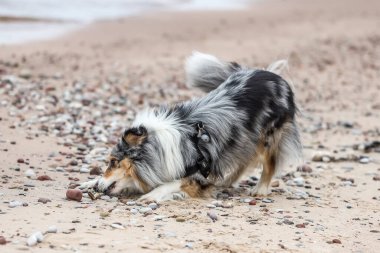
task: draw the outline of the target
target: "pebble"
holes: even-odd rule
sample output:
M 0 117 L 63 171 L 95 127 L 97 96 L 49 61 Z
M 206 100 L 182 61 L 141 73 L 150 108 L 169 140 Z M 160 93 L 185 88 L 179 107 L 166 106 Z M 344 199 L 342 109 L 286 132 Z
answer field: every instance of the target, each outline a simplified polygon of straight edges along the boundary
M 257 201 L 255 200 L 251 200 L 249 203 L 249 205 L 256 205 L 257 203 Z
M 214 202 L 213 200 L 211 204 L 215 206 L 216 207 L 222 207 L 223 206 L 223 202 L 219 200 L 214 200 Z
M 304 165 L 297 167 L 297 171 L 308 173 L 311 173 L 312 171 L 312 169 L 309 165 L 305 164 Z
M 50 226 L 46 232 L 49 233 L 57 233 L 58 230 L 56 226 Z
M 80 201 L 81 201 L 82 197 L 83 196 L 81 191 L 77 189 L 70 189 L 66 191 L 66 195 L 67 199 L 71 200 Z
M 211 209 L 216 208 L 216 206 L 212 204 L 207 204 L 206 207 Z
M 23 206 L 23 202 L 19 201 L 12 201 L 10 202 L 9 202 L 8 206 L 11 208 L 18 207 L 19 206 Z
M 301 177 L 296 177 L 298 178 L 294 178 L 293 181 L 297 186 L 303 186 L 304 184 L 304 179 Z
M 51 181 L 52 179 L 47 175 L 40 175 L 42 176 L 38 176 L 37 179 L 37 180 L 42 181 Z
M 176 222 L 184 222 L 187 220 L 185 218 L 181 217 L 177 217 L 176 220 Z
M 7 242 L 4 236 L 0 236 L 0 245 L 5 245 Z
M 120 223 L 113 223 L 112 222 L 111 227 L 118 229 L 123 229 L 121 230 L 125 229 L 123 225 Z
M 275 201 L 273 200 L 268 198 L 264 198 L 263 200 L 262 198 L 262 202 L 267 203 L 272 203 Z
M 341 241 L 338 239 L 334 239 L 333 238 L 332 243 L 338 244 L 341 244 Z
M 378 175 L 377 175 L 373 177 L 373 180 L 376 181 L 380 181 L 380 176 Z
M 160 221 L 168 217 L 164 215 L 157 215 L 152 219 L 155 221 Z
M 158 208 L 158 204 L 154 203 L 151 203 L 147 206 L 153 210 L 154 210 Z
M 228 202 L 224 204 L 221 206 L 224 208 L 232 208 L 233 207 L 233 203 L 232 202 Z
M 37 244 L 38 243 L 42 242 L 44 238 L 42 233 L 41 232 L 37 232 L 33 234 L 27 239 L 27 245 L 29 246 L 33 246 Z
M 137 214 L 139 211 L 137 209 L 133 208 L 129 211 L 133 214 Z
M 26 170 L 25 175 L 26 176 L 29 178 L 35 178 L 36 176 L 35 172 L 31 169 L 27 169 L 29 170 Z
M 128 201 L 127 200 L 126 205 L 131 206 L 132 206 L 136 205 L 136 202 L 134 201 Z
M 24 163 L 25 162 L 24 159 L 20 158 L 18 160 L 17 158 L 17 163 Z
M 89 171 L 90 175 L 101 175 L 102 173 L 102 169 L 99 167 L 95 167 L 93 168 Z
M 140 209 L 139 208 L 139 212 L 143 214 L 147 214 L 152 213 L 152 208 L 148 207 L 144 207 Z
M 90 171 L 87 167 L 83 167 L 81 168 L 80 168 L 79 172 L 82 173 L 89 173 Z
M 305 224 L 301 223 L 302 224 L 296 224 L 296 227 L 299 228 L 305 228 Z
M 47 198 L 40 198 L 39 197 L 38 202 L 45 204 L 49 202 L 51 202 L 51 200 Z
M 210 219 L 214 222 L 218 220 L 218 219 L 217 215 L 213 212 L 207 212 L 208 217 L 210 217 Z
M 363 164 L 367 164 L 371 161 L 370 160 L 368 157 L 364 157 L 360 159 L 359 162 Z

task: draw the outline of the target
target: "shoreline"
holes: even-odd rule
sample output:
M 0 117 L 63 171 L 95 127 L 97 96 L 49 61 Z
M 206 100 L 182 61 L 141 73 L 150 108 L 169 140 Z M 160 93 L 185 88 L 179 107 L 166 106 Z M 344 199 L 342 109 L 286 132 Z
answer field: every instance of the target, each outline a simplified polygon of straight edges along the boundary
M 37 17 L 2 15 L 0 13 L 0 39 L 0 45 L 25 44 L 31 42 L 40 42 L 57 39 L 61 36 L 76 30 L 79 30 L 86 26 L 104 22 L 116 22 L 125 19 L 129 17 L 151 15 L 164 12 L 171 13 L 196 12 L 206 11 L 206 12 L 234 10 L 240 10 L 250 8 L 256 1 L 251 1 L 231 3 L 232 2 L 221 2 L 215 5 L 212 1 L 203 3 L 199 1 L 193 0 L 191 1 L 177 2 L 167 6 L 163 5 L 162 6 L 153 4 L 141 9 L 132 10 L 122 15 L 120 13 L 115 15 L 114 17 L 93 17 L 89 20 L 79 20 L 75 18 L 70 19 L 60 18 Z M 59 32 L 56 32 L 48 28 L 44 30 L 44 25 L 48 26 L 54 25 Z M 12 34 L 8 32 L 6 29 L 12 29 Z M 12 39 L 4 39 L 8 37 L 15 37 Z M 15 34 L 22 34 L 18 36 Z

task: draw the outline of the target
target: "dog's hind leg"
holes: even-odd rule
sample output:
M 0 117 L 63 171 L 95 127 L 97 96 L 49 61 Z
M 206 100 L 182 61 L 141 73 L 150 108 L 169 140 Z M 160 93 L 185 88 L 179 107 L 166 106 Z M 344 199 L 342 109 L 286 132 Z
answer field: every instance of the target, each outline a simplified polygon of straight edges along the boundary
M 264 153 L 263 162 L 262 160 L 263 165 L 263 169 L 262 174 L 259 181 L 257 185 L 253 190 L 252 195 L 262 195 L 264 196 L 270 194 L 270 183 L 273 176 L 275 172 L 276 166 L 276 158 L 274 154 L 268 151 Z

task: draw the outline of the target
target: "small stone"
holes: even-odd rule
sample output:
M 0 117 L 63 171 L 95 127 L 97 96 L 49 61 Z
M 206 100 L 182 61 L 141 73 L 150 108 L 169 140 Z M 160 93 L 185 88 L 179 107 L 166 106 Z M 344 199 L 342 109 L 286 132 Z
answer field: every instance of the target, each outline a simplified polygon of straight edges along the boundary
M 322 159 L 323 162 L 327 163 L 331 161 L 331 158 L 327 156 L 323 156 Z
M 90 171 L 87 167 L 83 167 L 78 171 L 81 173 L 89 173 Z
M 143 214 L 147 214 L 152 213 L 152 208 L 148 207 L 144 207 L 140 209 L 139 208 L 139 212 Z
M 24 163 L 25 162 L 24 159 L 20 158 L 18 160 L 17 158 L 17 163 Z
M 249 205 L 256 205 L 257 203 L 257 201 L 255 200 L 251 200 L 249 203 Z
M 7 242 L 4 236 L 0 236 L 0 245 L 5 245 Z
M 332 243 L 338 244 L 341 244 L 341 241 L 338 239 L 334 239 L 333 238 Z
M 70 161 L 69 165 L 73 166 L 77 166 L 78 165 L 78 161 L 77 160 L 74 160 Z
M 36 176 L 35 172 L 31 169 L 27 169 L 29 170 L 26 170 L 25 175 L 26 176 L 29 178 L 35 178 Z
M 212 204 L 207 204 L 206 207 L 212 209 L 216 208 L 216 206 Z
M 70 189 L 66 191 L 66 195 L 67 199 L 71 200 L 80 201 L 81 201 L 82 197 L 83 196 L 81 191 L 77 189 Z
M 181 217 L 177 217 L 176 220 L 178 222 L 184 222 L 187 220 L 185 218 Z
M 40 198 L 39 197 L 38 202 L 45 204 L 49 202 L 51 202 L 51 200 L 47 198 Z
M 362 164 L 368 164 L 370 161 L 371 160 L 367 157 L 363 157 L 358 161 Z
M 105 218 L 111 215 L 110 214 L 109 212 L 101 212 L 100 215 L 100 217 Z
M 41 232 L 37 232 L 33 234 L 27 239 L 27 245 L 29 246 L 33 246 L 40 242 L 42 242 L 44 238 L 42 233 Z
M 284 219 L 283 223 L 287 225 L 294 225 L 294 222 L 287 219 Z
M 28 69 L 22 69 L 19 74 L 20 77 L 26 79 L 28 79 L 32 77 L 31 71 Z
M 151 203 L 147 206 L 153 210 L 157 209 L 158 208 L 158 204 L 157 204 L 153 202 L 154 203 Z
M 293 181 L 297 186 L 303 186 L 304 184 L 304 179 L 301 177 L 296 177 L 298 178 L 294 178 Z
M 157 215 L 152 219 L 155 221 L 160 221 L 168 217 L 164 215 Z
M 223 202 L 219 200 L 214 200 L 214 202 L 213 200 L 211 204 L 215 206 L 216 207 L 222 207 L 223 206 Z
M 305 224 L 301 223 L 302 224 L 296 224 L 296 227 L 299 228 L 305 228 Z
M 131 206 L 132 206 L 136 205 L 136 202 L 134 201 L 128 201 L 127 200 L 126 205 Z
M 217 215 L 213 212 L 207 212 L 207 214 L 213 222 L 217 221 L 218 219 Z
M 312 172 L 312 169 L 309 165 L 305 164 L 304 165 L 297 167 L 297 171 L 301 172 L 310 173 Z
M 23 206 L 23 202 L 19 201 L 12 201 L 10 202 L 9 202 L 8 206 L 11 208 L 18 207 L 19 206 Z
M 280 184 L 278 180 L 274 181 L 271 183 L 271 186 L 275 188 L 278 187 L 279 187 Z
M 232 202 L 228 202 L 222 205 L 224 206 L 221 207 L 226 208 L 232 208 L 233 207 L 233 203 Z
M 50 226 L 47 231 L 47 233 L 57 233 L 58 230 L 56 226 Z
M 263 200 L 262 198 L 262 202 L 267 203 L 272 203 L 275 201 L 273 200 L 268 198 L 264 198 Z
M 99 167 L 95 167 L 90 170 L 90 175 L 101 175 L 102 173 L 102 169 Z
M 42 176 L 38 176 L 37 179 L 37 180 L 42 181 L 51 181 L 52 179 L 47 175 L 40 175 Z
M 120 223 L 113 223 L 112 222 L 111 227 L 118 229 L 123 229 L 121 230 L 125 229 L 123 225 Z
M 139 211 L 137 209 L 133 208 L 129 211 L 133 214 L 137 214 Z
M 373 180 L 376 181 L 380 181 L 380 176 L 378 175 L 377 175 L 373 177 Z

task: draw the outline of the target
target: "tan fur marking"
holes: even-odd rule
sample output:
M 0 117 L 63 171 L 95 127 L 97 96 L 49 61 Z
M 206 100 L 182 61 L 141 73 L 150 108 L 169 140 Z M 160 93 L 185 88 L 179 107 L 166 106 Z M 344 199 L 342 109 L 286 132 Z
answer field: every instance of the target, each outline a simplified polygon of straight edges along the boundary
M 124 140 L 130 145 L 132 146 L 141 145 L 141 143 L 145 140 L 146 136 L 140 135 L 142 136 L 135 135 L 132 133 L 128 133 L 125 137 L 124 135 Z
M 187 193 L 189 196 L 194 198 L 201 197 L 201 189 L 199 185 L 194 181 L 186 179 L 183 179 L 181 183 L 181 190 Z
M 120 163 L 120 167 L 125 171 L 125 177 L 132 177 L 133 179 L 133 180 L 137 181 L 142 189 L 145 193 L 149 191 L 149 188 L 147 184 L 140 179 L 137 175 L 135 171 L 135 168 L 132 161 L 128 158 L 124 158 Z

